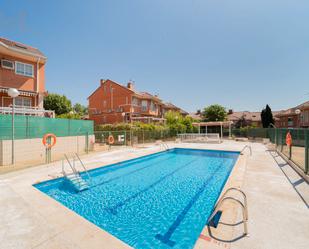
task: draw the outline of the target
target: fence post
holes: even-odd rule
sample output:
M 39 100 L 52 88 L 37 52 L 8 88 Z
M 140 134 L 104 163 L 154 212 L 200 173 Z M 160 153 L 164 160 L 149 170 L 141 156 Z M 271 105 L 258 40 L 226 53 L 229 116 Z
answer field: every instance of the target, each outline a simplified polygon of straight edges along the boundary
M 86 132 L 86 138 L 85 136 L 86 140 L 86 152 L 88 155 L 89 151 L 89 134 L 90 133 Z
M 283 135 L 284 131 L 285 130 L 281 130 L 281 151 L 280 149 L 281 153 L 283 151 L 284 141 L 284 133 Z
M 309 130 L 304 130 L 305 134 L 305 173 L 308 174 L 309 172 L 309 157 L 308 159 L 309 155 Z
M 71 120 L 69 118 L 68 120 L 68 134 L 70 137 L 71 124 Z
M 276 149 L 278 147 L 279 143 L 279 134 L 278 130 L 279 132 L 278 128 L 275 128 L 275 139 Z
M 29 138 L 29 116 L 26 116 L 26 136 L 24 137 Z

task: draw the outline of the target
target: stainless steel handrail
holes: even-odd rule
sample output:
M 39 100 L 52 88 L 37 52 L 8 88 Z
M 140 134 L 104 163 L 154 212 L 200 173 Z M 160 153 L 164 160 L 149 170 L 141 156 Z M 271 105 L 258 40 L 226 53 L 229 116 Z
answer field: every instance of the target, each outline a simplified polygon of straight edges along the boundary
M 241 151 L 240 150 L 240 154 L 243 154 L 244 150 L 247 148 L 251 149 L 250 150 L 250 156 L 252 156 L 252 149 L 250 145 L 245 145 Z
M 92 180 L 92 179 L 87 169 L 82 161 L 77 153 L 75 153 L 75 155 L 81 164 L 83 168 L 85 173 L 86 173 L 88 178 L 91 180 Z
M 242 209 L 243 218 L 244 228 L 244 235 L 248 235 L 248 229 L 247 225 L 248 219 L 247 198 L 245 193 L 240 189 L 238 188 L 232 187 L 228 189 L 227 189 L 219 200 L 215 206 L 214 210 L 209 218 L 207 223 L 209 223 L 213 218 L 218 211 L 219 209 L 226 200 L 231 200 L 241 205 Z M 227 193 L 233 190 L 237 191 L 242 194 L 244 199 L 244 203 L 243 203 L 239 200 L 233 197 L 227 196 L 226 198 Z
M 247 208 L 245 209 L 246 215 L 246 220 L 248 220 L 247 202 L 247 197 L 245 193 L 239 188 L 233 187 L 229 187 L 231 188 L 228 188 L 219 200 L 218 203 L 226 196 L 228 192 L 233 191 L 233 190 L 238 192 L 242 194 L 244 201 L 244 206 Z
M 81 177 L 78 171 L 75 166 L 75 157 L 73 156 L 76 156 L 80 162 L 86 173 L 88 178 L 91 182 L 92 180 L 87 170 L 77 153 L 74 154 L 71 154 L 73 159 L 73 164 L 72 166 L 71 162 L 68 157 L 67 154 L 64 154 L 65 158 L 69 165 L 72 170 L 73 174 L 78 176 Z M 69 175 L 65 172 L 64 165 L 64 160 L 62 160 L 62 171 L 64 176 L 65 176 Z M 80 186 L 81 188 L 82 184 L 79 180 L 78 182 L 79 188 Z
M 77 174 L 77 172 L 73 164 L 73 167 L 69 159 L 66 154 L 64 154 L 65 158 L 69 165 L 72 170 L 73 173 L 76 174 Z M 64 169 L 64 162 L 62 159 L 62 171 L 65 176 L 66 174 L 66 173 Z
M 170 149 L 168 145 L 166 144 L 168 143 L 162 142 L 160 144 L 161 147 L 162 145 L 163 149 L 168 150 Z

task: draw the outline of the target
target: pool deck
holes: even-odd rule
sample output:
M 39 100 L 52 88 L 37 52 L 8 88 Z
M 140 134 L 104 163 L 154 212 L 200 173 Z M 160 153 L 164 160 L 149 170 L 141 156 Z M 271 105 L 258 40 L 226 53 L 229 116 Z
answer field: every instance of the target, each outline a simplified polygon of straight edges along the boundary
M 250 157 L 247 152 L 237 162 L 225 187 L 232 186 L 242 187 L 248 197 L 249 220 L 248 225 L 250 235 L 242 238 L 243 228 L 239 207 L 228 203 L 223 206 L 223 215 L 217 229 L 205 227 L 194 248 L 269 249 L 308 248 L 309 240 L 307 233 L 309 229 L 309 187 L 282 158 L 260 143 L 225 141 L 220 144 L 170 144 L 170 147 L 197 148 L 239 151 L 247 144 L 251 145 L 253 153 Z M 47 249 L 118 248 L 130 248 L 129 246 L 96 226 L 33 187 L 31 184 L 61 176 L 61 162 L 56 162 L 48 165 L 44 165 L 0 175 L 0 234 L 1 248 L 14 249 L 42 248 Z M 108 152 L 91 153 L 82 157 L 86 167 L 90 169 L 149 154 L 159 151 L 159 146 L 152 145 L 146 145 L 142 148 L 123 148 Z

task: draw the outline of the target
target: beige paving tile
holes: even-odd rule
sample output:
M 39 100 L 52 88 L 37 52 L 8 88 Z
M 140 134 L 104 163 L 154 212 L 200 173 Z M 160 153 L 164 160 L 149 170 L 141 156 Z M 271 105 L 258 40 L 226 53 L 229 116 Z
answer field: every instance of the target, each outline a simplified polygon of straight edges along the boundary
M 304 204 L 271 156 L 264 145 L 256 143 L 225 141 L 221 144 L 170 144 L 170 147 L 175 146 L 189 148 L 232 150 L 240 150 L 247 144 L 251 144 L 253 151 L 253 157 L 242 156 L 239 160 L 238 167 L 234 168 L 231 176 L 226 186 L 242 186 L 247 194 L 249 206 L 249 228 L 250 236 L 230 243 L 221 240 L 227 240 L 242 234 L 244 228 L 240 225 L 231 227 L 220 224 L 217 230 L 212 231 L 215 236 L 222 236 L 218 238 L 211 238 L 207 232 L 207 227 L 203 230 L 201 238 L 196 242 L 196 248 L 212 248 L 253 249 L 257 248 L 270 249 L 307 248 L 308 240 L 305 231 L 309 231 L 308 209 Z M 11 173 L 0 175 L 0 222 L 1 226 L 0 233 L 1 248 L 25 249 L 30 248 L 78 248 L 129 248 L 126 244 L 99 228 L 34 188 L 31 184 L 53 178 L 61 175 L 61 162 L 56 162 L 48 165 L 43 165 Z M 159 151 L 158 146 L 145 145 L 145 148 L 122 148 L 116 151 L 93 153 L 82 157 L 86 167 L 90 169 Z M 238 207 L 228 204 L 225 208 L 221 222 L 230 223 L 241 220 L 241 214 Z M 305 193 L 307 185 L 301 184 L 297 187 Z M 292 176 L 292 180 L 297 180 L 297 175 L 293 175 L 289 168 L 285 168 Z M 250 154 L 246 151 L 246 155 Z

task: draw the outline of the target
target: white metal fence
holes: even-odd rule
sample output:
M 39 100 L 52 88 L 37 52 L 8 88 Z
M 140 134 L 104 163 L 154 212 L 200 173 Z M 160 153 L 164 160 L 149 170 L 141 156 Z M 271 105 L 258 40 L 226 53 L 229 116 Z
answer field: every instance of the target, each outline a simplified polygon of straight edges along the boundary
M 182 142 L 188 142 L 205 143 L 221 143 L 221 141 L 220 134 L 218 133 L 186 133 L 182 134 L 178 134 L 177 137 Z

